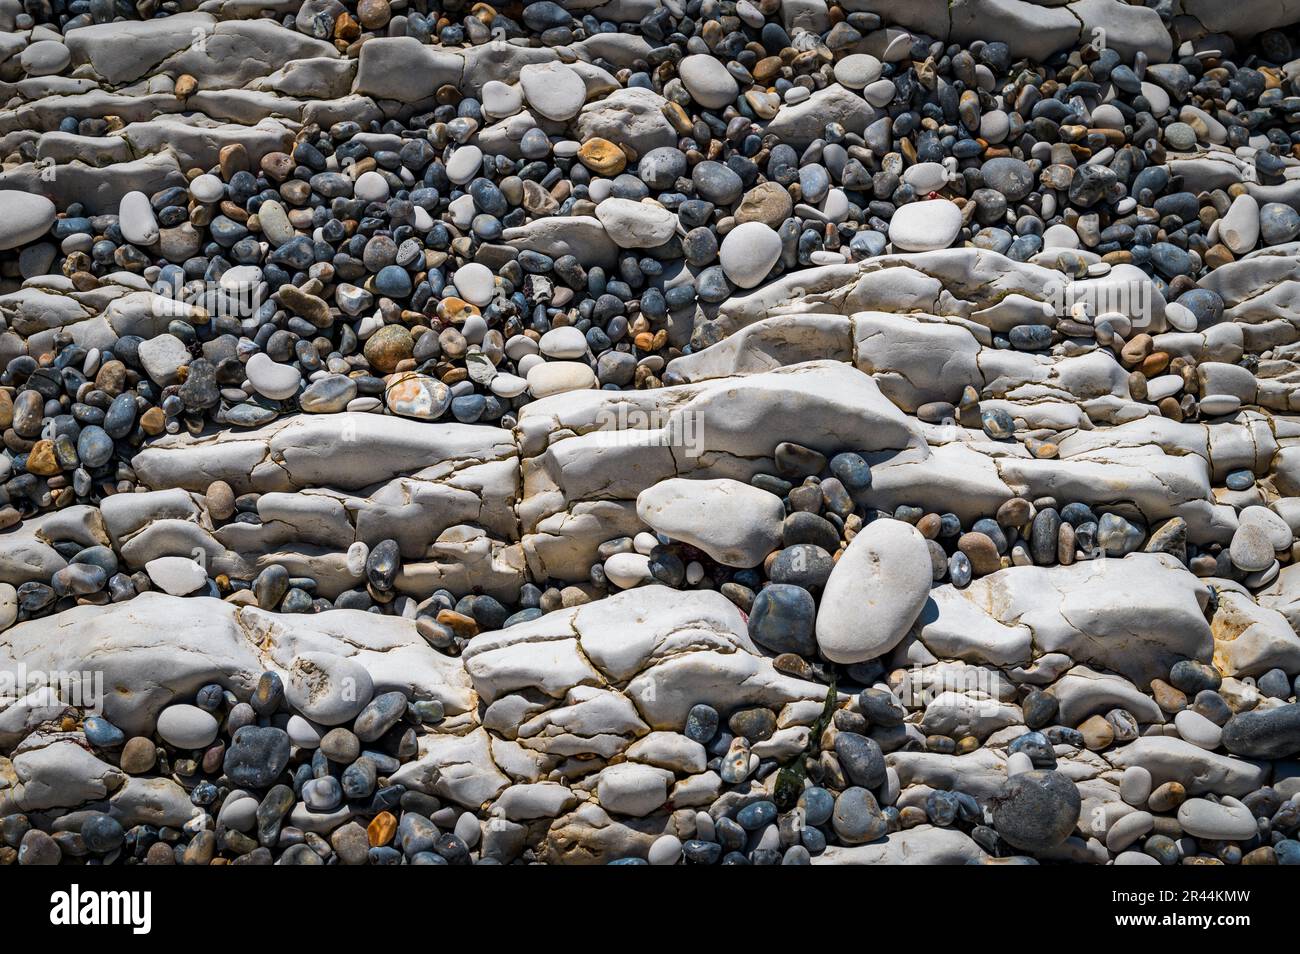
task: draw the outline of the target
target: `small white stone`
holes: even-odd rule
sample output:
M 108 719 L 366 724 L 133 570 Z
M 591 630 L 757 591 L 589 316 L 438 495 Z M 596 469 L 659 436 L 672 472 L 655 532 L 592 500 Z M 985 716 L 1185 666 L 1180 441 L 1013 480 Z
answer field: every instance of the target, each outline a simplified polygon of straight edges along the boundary
M 882 71 L 882 65 L 878 59 L 870 54 L 859 53 L 846 56 L 834 65 L 834 75 L 837 82 L 850 89 L 860 90 L 879 79 Z
M 495 292 L 495 280 L 492 271 L 486 266 L 480 263 L 472 262 L 460 267 L 454 274 L 453 282 L 458 293 L 464 300 L 481 307 L 487 305 L 492 299 Z
M 390 188 L 387 180 L 379 173 L 373 170 L 366 172 L 359 176 L 354 186 L 354 195 L 357 199 L 368 202 L 378 202 L 388 200 L 390 193 Z
M 1117 107 L 1108 103 L 1104 103 L 1097 106 L 1092 112 L 1092 126 L 1096 128 L 1122 130 L 1125 125 L 1124 115 Z
M 1234 797 L 1224 795 L 1218 804 L 1202 798 L 1190 798 L 1183 802 L 1177 813 L 1178 820 L 1185 833 L 1197 838 L 1236 841 L 1252 838 L 1258 831 L 1258 826 L 1251 811 Z
M 651 865 L 663 866 L 674 865 L 680 860 L 683 846 L 681 840 L 672 834 L 665 834 L 656 839 L 651 845 L 648 851 L 647 859 Z
M 183 596 L 193 592 L 207 584 L 207 575 L 205 569 L 192 559 L 178 556 L 165 556 L 146 562 L 145 569 L 152 583 L 167 594 L 174 596 Z
M 723 239 L 719 254 L 719 262 L 728 279 L 740 288 L 747 289 L 759 285 L 767 276 L 780 257 L 782 250 L 782 242 L 778 233 L 762 222 L 747 222 L 734 227 Z
M 867 86 L 862 93 L 869 104 L 877 108 L 882 108 L 888 105 L 896 94 L 896 87 L 891 79 L 879 79 Z
M 960 232 L 962 223 L 961 210 L 953 203 L 945 199 L 933 199 L 905 204 L 896 210 L 889 224 L 889 239 L 900 250 L 917 252 L 943 249 L 949 247 Z
M 1149 770 L 1142 766 L 1132 765 L 1124 769 L 1120 784 L 1120 793 L 1122 800 L 1128 804 L 1141 808 L 1145 806 L 1152 790 L 1153 784 L 1153 779 Z
M 301 383 L 301 377 L 299 371 L 291 365 L 279 364 L 264 353 L 258 352 L 247 361 L 245 372 L 253 388 L 266 397 L 272 400 L 285 400 L 295 395 Z
M 1220 239 L 1235 255 L 1243 255 L 1253 250 L 1259 238 L 1260 226 L 1260 209 L 1257 200 L 1249 194 L 1242 194 L 1234 199 L 1228 211 L 1219 222 L 1218 234 Z
M 578 328 L 571 326 L 560 326 L 545 333 L 541 338 L 539 344 L 542 355 L 554 359 L 579 359 L 588 353 L 587 339 Z
M 527 64 L 519 71 L 519 83 L 531 109 L 545 118 L 562 122 L 571 119 L 578 114 L 586 100 L 586 86 L 582 78 L 573 68 L 561 63 Z
M 1218 748 L 1222 737 L 1222 728 L 1193 709 L 1183 709 L 1175 715 L 1174 722 L 1180 736 L 1185 740 L 1201 748 L 1212 751 Z
M 355 577 L 361 577 L 364 573 L 369 554 L 369 546 L 363 541 L 356 541 L 349 546 L 346 556 L 346 565 L 350 574 Z
M 496 80 L 490 80 L 483 84 L 481 92 L 482 110 L 487 116 L 498 119 L 514 115 L 522 109 L 523 95 L 519 88 Z
M 528 385 L 526 380 L 514 374 L 503 373 L 495 376 L 489 384 L 489 389 L 496 395 L 503 398 L 513 398 L 527 390 Z
M 148 246 L 154 244 L 159 239 L 159 227 L 148 197 L 143 192 L 133 191 L 125 194 L 119 203 L 119 226 L 126 241 L 137 246 Z
M 1168 302 L 1165 307 L 1165 319 L 1176 331 L 1187 332 L 1196 331 L 1198 322 L 1195 315 L 1189 308 L 1176 302 Z
M 1033 770 L 1033 764 L 1029 755 L 1023 752 L 1015 752 L 1008 756 L 1006 764 L 1006 773 L 1008 777 L 1028 772 Z
M 622 589 L 631 588 L 652 580 L 648 558 L 644 554 L 623 552 L 612 555 L 605 562 L 603 568 L 606 576 L 610 582 Z
M 678 65 L 678 74 L 682 83 L 695 101 L 707 110 L 719 110 L 731 104 L 739 93 L 739 86 L 736 80 L 727 70 L 722 61 L 707 53 L 696 53 L 683 58 Z
M 446 172 L 449 179 L 456 184 L 464 184 L 469 182 L 477 176 L 480 170 L 482 163 L 483 154 L 479 147 L 472 145 L 464 145 L 456 149 L 446 161 Z M 472 197 L 468 197 L 472 206 Z
M 1151 403 L 1157 403 L 1167 397 L 1171 397 L 1183 389 L 1184 381 L 1180 375 L 1159 375 L 1149 380 L 1147 387 L 1148 396 L 1147 400 Z M 1116 328 L 1117 333 L 1124 334 L 1122 329 Z
M 1211 416 L 1219 416 L 1232 414 L 1241 409 L 1242 404 L 1241 399 L 1235 395 L 1208 395 L 1197 402 L 1202 415 Z
M 190 182 L 189 190 L 191 195 L 196 201 L 204 203 L 212 203 L 220 201 L 225 196 L 225 185 L 218 176 L 210 174 L 201 174 Z
M 1058 248 L 1069 249 L 1078 249 L 1081 243 L 1078 235 L 1073 229 L 1066 225 L 1059 223 L 1047 228 L 1043 235 L 1043 241 L 1044 249 Z
M 608 198 L 597 205 L 595 213 L 611 240 L 621 248 L 634 249 L 656 248 L 669 241 L 676 232 L 678 219 L 676 215 L 657 203 L 642 202 L 618 198 Z
M 210 713 L 196 706 L 185 704 L 167 706 L 159 715 L 156 724 L 157 734 L 167 743 L 179 749 L 193 750 L 205 747 L 215 739 L 219 728 L 217 721 Z
M 1161 117 L 1168 111 L 1171 105 L 1170 95 L 1161 87 L 1153 83 L 1141 82 L 1141 93 L 1147 100 L 1151 107 L 1152 116 Z
M 529 389 L 537 399 L 569 391 L 593 388 L 597 383 L 595 373 L 588 364 L 572 361 L 554 361 L 548 362 L 538 359 L 540 361 L 526 372 L 526 377 Z

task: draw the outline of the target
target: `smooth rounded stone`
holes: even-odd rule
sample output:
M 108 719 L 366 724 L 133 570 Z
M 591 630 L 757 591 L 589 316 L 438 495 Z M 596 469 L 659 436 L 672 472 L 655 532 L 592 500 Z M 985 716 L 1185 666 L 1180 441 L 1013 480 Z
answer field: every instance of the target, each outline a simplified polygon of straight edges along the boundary
M 1287 243 L 1300 234 L 1300 214 L 1289 206 L 1281 203 L 1266 203 L 1261 207 L 1259 216 L 1260 232 L 1264 245 L 1278 245 Z
M 909 203 L 898 208 L 890 220 L 888 234 L 890 241 L 901 250 L 916 252 L 929 251 L 947 248 L 955 240 L 961 229 L 961 210 L 953 203 L 944 198 Z
M 1189 798 L 1179 806 L 1177 816 L 1179 824 L 1185 833 L 1194 837 L 1213 840 L 1238 841 L 1253 838 L 1258 832 L 1258 826 L 1254 816 L 1248 808 L 1235 798 L 1224 795 L 1218 803 L 1202 798 Z
M 458 148 L 447 158 L 445 166 L 447 176 L 454 184 L 463 185 L 468 183 L 477 176 L 482 166 L 483 154 L 479 147 L 472 145 L 463 145 Z
M 64 43 L 50 38 L 29 43 L 22 51 L 19 57 L 20 64 L 29 77 L 37 77 L 58 74 L 68 66 L 71 60 L 71 52 Z
M 739 94 L 739 84 L 718 58 L 706 53 L 687 55 L 677 64 L 677 71 L 682 83 L 695 101 L 708 110 L 719 110 L 731 104 Z
M 1247 526 L 1238 527 L 1233 536 L 1229 551 L 1231 560 L 1234 566 L 1247 573 L 1261 572 L 1271 567 L 1275 557 L 1274 550 L 1266 530 L 1259 526 Z
M 895 647 L 912 627 L 928 597 L 932 575 L 930 555 L 926 540 L 910 523 L 882 518 L 869 524 L 853 538 L 835 565 L 826 584 L 816 624 L 817 643 L 826 659 L 839 663 L 855 663 L 877 658 Z
M 1234 414 L 1242 408 L 1241 398 L 1235 395 L 1208 395 L 1198 402 L 1199 409 L 1204 416 L 1222 416 Z
M 0 208 L 5 212 L 0 218 L 0 250 L 12 249 L 33 242 L 46 233 L 55 222 L 57 211 L 55 205 L 46 197 L 25 192 L 9 190 L 0 190 Z
M 863 91 L 863 97 L 870 105 L 879 109 L 888 105 L 897 94 L 897 88 L 893 80 L 887 78 L 883 78 L 868 84 Z
M 308 810 L 317 813 L 328 813 L 338 809 L 344 799 L 344 792 L 338 779 L 331 776 L 309 779 L 302 787 L 301 797 Z
M 428 375 L 418 374 L 404 374 L 385 389 L 384 398 L 386 406 L 393 414 L 423 420 L 436 420 L 444 414 L 452 402 L 452 391 L 446 384 Z
M 480 92 L 480 98 L 483 112 L 493 118 L 504 118 L 517 114 L 523 108 L 523 95 L 521 89 L 497 80 L 490 80 L 482 85 Z
M 184 596 L 205 586 L 208 578 L 205 569 L 195 561 L 184 557 L 167 556 L 148 561 L 145 565 L 145 570 L 153 584 L 167 594 L 174 596 Z
M 233 784 L 245 788 L 264 788 L 273 784 L 288 765 L 291 752 L 291 736 L 284 730 L 270 726 L 247 725 L 240 728 L 234 734 L 230 745 L 225 754 L 223 771 Z
M 124 838 L 124 829 L 120 822 L 110 815 L 100 812 L 93 812 L 81 824 L 80 834 L 87 848 L 93 853 L 106 853 L 115 850 L 121 846 Z
M 588 364 L 574 361 L 550 361 L 537 364 L 528 370 L 526 377 L 529 390 L 535 398 L 542 398 L 570 391 L 594 388 L 597 384 L 596 374 Z
M 201 203 L 215 203 L 224 198 L 226 191 L 226 186 L 218 176 L 206 173 L 190 181 L 189 186 L 190 193 L 194 200 Z
M 362 173 L 357 179 L 353 188 L 354 197 L 365 202 L 379 202 L 387 200 L 390 194 L 390 188 L 387 180 L 379 173 L 372 170 Z
M 919 193 L 926 193 L 944 188 L 948 182 L 948 172 L 942 164 L 937 162 L 920 162 L 908 167 L 903 174 L 903 181 Z
M 1236 197 L 1226 213 L 1219 222 L 1218 237 L 1235 255 L 1243 255 L 1253 250 L 1258 241 L 1260 233 L 1260 208 L 1256 199 L 1247 193 Z
M 305 717 L 322 725 L 335 726 L 354 719 L 370 700 L 373 694 L 373 683 L 367 670 L 353 660 L 329 653 L 307 652 L 296 657 L 290 669 L 285 687 L 286 698 L 290 705 Z
M 647 556 L 639 553 L 617 553 L 608 558 L 603 565 L 605 576 L 612 583 L 621 589 L 628 589 L 651 581 L 653 577 L 650 567 L 650 561 Z
M 664 834 L 654 840 L 647 851 L 647 861 L 652 865 L 663 866 L 674 865 L 678 863 L 682 857 L 683 843 L 677 836 L 670 834 Z
M 573 68 L 560 63 L 527 64 L 519 70 L 519 83 L 530 108 L 543 117 L 557 121 L 567 121 L 578 114 L 586 100 L 587 92 L 583 79 Z
M 845 788 L 835 800 L 831 819 L 832 827 L 842 843 L 849 845 L 866 844 L 884 836 L 888 830 L 888 822 L 881 810 L 874 795 L 866 789 L 858 786 Z
M 1179 734 L 1183 739 L 1211 752 L 1218 748 L 1222 738 L 1222 729 L 1208 718 L 1192 709 L 1188 708 L 1175 713 L 1174 722 Z
M 677 231 L 678 217 L 658 203 L 620 198 L 608 198 L 596 205 L 595 214 L 609 236 L 621 249 L 642 249 L 655 248 L 669 241 Z
M 671 478 L 644 490 L 637 497 L 636 512 L 639 519 L 658 533 L 698 548 L 723 565 L 740 568 L 756 567 L 779 546 L 785 511 L 781 498 L 751 485 L 729 479 L 699 480 Z
M 1063 249 L 1078 249 L 1081 243 L 1078 235 L 1074 229 L 1067 225 L 1059 223 L 1048 227 L 1043 234 L 1042 238 L 1044 249 L 1058 248 Z
M 1006 774 L 1009 777 L 1034 770 L 1034 764 L 1030 756 L 1026 752 L 1020 751 L 1010 753 L 1007 759 L 1006 766 Z
M 296 394 L 301 383 L 301 377 L 299 372 L 294 366 L 277 363 L 265 353 L 260 352 L 253 355 L 245 366 L 245 372 L 252 387 L 259 393 L 272 400 L 287 400 Z
M 587 338 L 578 328 L 571 326 L 563 326 L 558 328 L 554 328 L 544 334 L 539 341 L 540 350 L 547 358 L 566 360 L 578 359 L 586 355 L 589 349 Z
M 125 239 L 135 245 L 150 246 L 159 240 L 159 226 L 148 197 L 143 192 L 133 191 L 125 194 L 119 203 L 119 226 Z
M 837 82 L 850 89 L 860 90 L 879 79 L 882 71 L 882 63 L 873 55 L 862 53 L 854 53 L 844 57 L 835 64 L 833 72 Z
M 777 232 L 762 222 L 752 221 L 739 224 L 724 237 L 719 252 L 719 261 L 728 279 L 734 284 L 743 289 L 753 288 L 763 281 L 782 255 L 782 240 Z
M 814 630 L 815 624 L 816 604 L 810 592 L 802 587 L 790 584 L 772 583 L 759 591 L 749 611 L 748 632 L 755 643 L 775 653 L 791 652 L 806 657 L 814 656 L 817 648 Z
M 760 222 L 774 229 L 779 227 L 793 212 L 793 202 L 788 190 L 776 182 L 763 182 L 745 192 L 735 212 L 736 223 Z
M 880 746 L 875 740 L 852 732 L 838 732 L 835 737 L 834 750 L 844 774 L 852 784 L 868 789 L 877 789 L 885 780 L 886 766 L 884 756 Z
M 1063 843 L 1073 832 L 1082 807 L 1078 788 L 1067 776 L 1052 770 L 1035 770 L 1009 778 L 996 798 L 992 799 L 992 814 L 994 826 L 1002 838 L 1013 847 L 1029 852 L 1049 851 Z
M 495 295 L 495 278 L 491 270 L 483 264 L 474 262 L 461 266 L 452 277 L 457 291 L 464 300 L 479 307 L 486 306 Z
M 353 726 L 353 732 L 361 742 L 373 742 L 379 739 L 400 720 L 406 712 L 408 701 L 406 695 L 399 691 L 390 691 L 374 697 L 357 716 Z
M 688 161 L 684 152 L 674 146 L 661 146 L 651 150 L 641 157 L 637 166 L 637 176 L 648 186 L 653 189 L 667 189 L 673 186 L 679 178 L 688 174 Z
M 1300 703 L 1283 705 L 1240 712 L 1231 718 L 1223 728 L 1222 745 L 1230 753 L 1247 758 L 1270 759 L 1293 757 L 1300 753 Z
M 1138 807 L 1145 806 L 1152 791 L 1153 781 L 1150 771 L 1141 766 L 1133 765 L 1125 768 L 1120 781 L 1120 794 L 1123 801 L 1128 804 Z
M 529 388 L 527 380 L 516 375 L 503 373 L 499 373 L 492 378 L 489 387 L 493 394 L 506 399 L 517 397 Z
M 1096 534 L 1097 545 L 1104 551 L 1107 556 L 1120 557 L 1136 551 L 1141 545 L 1145 537 L 1143 530 L 1117 514 L 1104 514 L 1098 522 Z
M 987 187 L 995 190 L 1005 196 L 1008 201 L 1014 202 L 1023 199 L 1032 191 L 1036 181 L 1036 177 L 1027 164 L 1022 160 L 1010 157 L 1000 157 L 987 160 L 980 169 Z
M 712 707 L 701 703 L 693 706 L 688 713 L 683 733 L 688 738 L 701 744 L 708 744 L 716 735 L 720 722 L 719 713 Z
M 88 741 L 93 745 L 99 748 L 114 748 L 123 744 L 125 740 L 125 734 L 119 728 L 100 716 L 90 715 L 83 721 L 83 731 Z
M 743 195 L 744 183 L 738 174 L 728 166 L 712 160 L 706 160 L 697 164 L 692 171 L 692 180 L 700 198 L 718 205 L 729 206 Z
M 163 709 L 159 714 L 156 726 L 156 732 L 163 741 L 180 749 L 199 749 L 208 745 L 216 738 L 219 726 L 212 714 L 196 706 L 185 704 L 176 704 Z
M 323 754 L 332 761 L 346 765 L 351 764 L 361 753 L 361 742 L 354 733 L 346 728 L 338 727 L 331 730 L 321 737 L 319 747 Z
M 1125 815 L 1116 820 L 1106 832 L 1105 843 L 1107 850 L 1113 852 L 1120 852 L 1131 846 L 1139 839 L 1151 831 L 1155 823 L 1154 815 L 1145 811 L 1136 811 Z
M 285 729 L 293 745 L 303 749 L 314 749 L 318 748 L 322 739 L 322 731 L 320 727 L 299 715 L 295 714 L 289 717 L 285 724 Z
M 1260 572 L 1271 567 L 1275 558 L 1275 552 L 1289 548 L 1294 538 L 1290 527 L 1279 515 L 1267 507 L 1255 505 L 1246 507 L 1239 513 L 1238 524 L 1229 547 L 1229 555 L 1234 566 L 1248 573 Z

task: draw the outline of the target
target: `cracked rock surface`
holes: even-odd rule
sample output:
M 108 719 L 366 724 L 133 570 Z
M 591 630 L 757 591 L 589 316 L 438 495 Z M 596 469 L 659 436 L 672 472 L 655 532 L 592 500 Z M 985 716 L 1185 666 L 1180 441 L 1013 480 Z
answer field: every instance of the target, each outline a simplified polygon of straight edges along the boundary
M 1300 3 L 1181 0 L 530 0 L 497 5 L 419 0 L 0 0 L 0 864 L 1300 864 Z

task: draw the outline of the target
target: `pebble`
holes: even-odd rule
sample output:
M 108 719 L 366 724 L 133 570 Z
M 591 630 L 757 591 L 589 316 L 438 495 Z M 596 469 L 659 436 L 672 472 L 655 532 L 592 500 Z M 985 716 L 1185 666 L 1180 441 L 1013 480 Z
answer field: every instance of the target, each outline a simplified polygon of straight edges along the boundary
M 783 248 L 780 235 L 763 222 L 753 221 L 739 224 L 722 241 L 719 254 L 719 261 L 728 279 L 737 286 L 744 289 L 753 288 L 762 282 L 779 259 Z
M 934 199 L 907 204 L 896 210 L 890 221 L 888 234 L 891 242 L 902 251 L 921 252 L 946 248 L 953 243 L 961 229 L 961 212 L 955 204 L 945 199 Z

